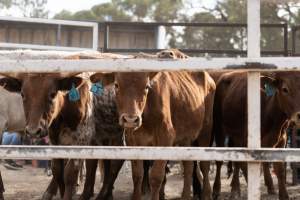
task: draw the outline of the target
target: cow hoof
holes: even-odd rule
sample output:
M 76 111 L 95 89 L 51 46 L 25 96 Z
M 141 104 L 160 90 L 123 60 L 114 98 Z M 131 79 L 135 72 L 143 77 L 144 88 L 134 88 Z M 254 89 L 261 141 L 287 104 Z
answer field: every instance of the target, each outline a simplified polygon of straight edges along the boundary
M 92 198 L 93 195 L 91 194 L 84 193 L 80 195 L 79 200 L 90 200 L 88 199 Z
M 159 200 L 165 200 L 165 195 L 164 194 L 160 194 L 159 196 Z
M 232 191 L 230 197 L 230 199 L 235 200 L 239 200 L 241 195 L 240 192 L 236 191 Z
M 279 196 L 279 200 L 289 200 L 290 199 L 288 194 L 287 193 L 285 194 L 280 194 Z
M 0 194 L 0 200 L 4 200 L 4 197 L 2 191 Z
M 268 188 L 268 194 L 270 195 L 272 195 L 276 194 L 276 193 L 274 188 Z
M 45 192 L 42 197 L 42 200 L 52 200 L 53 194 L 49 193 L 50 192 Z
M 198 194 L 197 194 L 193 196 L 192 200 L 200 200 L 201 199 Z
M 113 196 L 111 194 L 106 196 L 105 197 L 101 195 L 97 196 L 98 197 L 94 200 L 113 200 Z
M 213 195 L 213 200 L 218 200 L 220 195 L 219 193 L 214 192 Z

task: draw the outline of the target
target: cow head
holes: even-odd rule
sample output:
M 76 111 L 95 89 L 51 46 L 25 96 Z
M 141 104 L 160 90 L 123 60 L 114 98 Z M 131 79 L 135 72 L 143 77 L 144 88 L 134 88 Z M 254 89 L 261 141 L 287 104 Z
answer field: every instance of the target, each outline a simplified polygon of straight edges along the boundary
M 91 81 L 95 83 L 96 82 L 100 82 L 105 85 L 112 83 L 114 83 L 116 94 L 116 101 L 118 109 L 119 115 L 119 124 L 123 127 L 129 129 L 135 129 L 139 128 L 142 124 L 142 115 L 144 111 L 146 105 L 148 93 L 150 92 L 151 88 L 151 81 L 157 73 L 111 73 L 107 74 L 101 73 L 96 73 L 90 77 Z
M 48 129 L 54 119 L 58 115 L 61 110 L 62 105 L 64 98 L 63 93 L 70 90 L 74 84 L 77 88 L 82 82 L 82 78 L 71 75 L 66 76 L 59 74 L 23 74 L 16 77 L 7 77 L 0 79 L 0 83 L 3 87 L 9 91 L 14 92 L 20 92 L 23 100 L 23 105 L 26 119 L 26 123 L 25 132 L 32 137 L 45 137 L 48 133 Z
M 188 56 L 182 52 L 177 49 L 165 49 L 167 50 L 163 50 L 157 53 L 157 57 L 159 58 L 163 58 L 178 59 L 184 59 L 188 58 Z
M 269 87 L 268 90 L 273 90 L 273 92 L 272 93 L 266 96 L 272 96 L 273 94 L 278 103 L 280 110 L 284 112 L 289 119 L 290 119 L 292 123 L 298 127 L 300 127 L 300 76 L 300 72 L 276 72 L 262 77 L 262 84 L 265 88 L 266 95 L 268 93 L 266 87 L 266 86 Z

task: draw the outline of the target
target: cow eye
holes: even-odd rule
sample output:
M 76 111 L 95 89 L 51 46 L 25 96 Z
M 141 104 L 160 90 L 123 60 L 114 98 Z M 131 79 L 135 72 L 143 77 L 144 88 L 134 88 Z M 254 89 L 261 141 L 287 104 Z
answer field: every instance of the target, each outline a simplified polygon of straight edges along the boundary
M 56 92 L 51 92 L 49 95 L 49 99 L 52 100 L 56 97 Z
M 23 100 L 24 102 L 25 100 L 25 96 L 23 92 L 21 92 L 21 96 Z
M 118 83 L 114 83 L 114 87 L 116 90 L 120 88 L 119 87 Z
M 282 89 L 283 93 L 288 94 L 289 92 L 288 88 L 287 87 L 283 87 Z
M 149 84 L 145 86 L 147 87 L 144 89 L 148 91 L 150 88 L 151 90 L 151 85 Z

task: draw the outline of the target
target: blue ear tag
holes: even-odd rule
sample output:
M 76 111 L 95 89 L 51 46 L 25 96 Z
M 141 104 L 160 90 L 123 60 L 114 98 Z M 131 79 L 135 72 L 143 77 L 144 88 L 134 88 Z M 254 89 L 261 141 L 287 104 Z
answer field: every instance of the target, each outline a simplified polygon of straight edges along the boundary
M 72 87 L 68 94 L 69 100 L 74 102 L 79 100 L 80 99 L 80 95 L 78 90 L 77 89 L 73 83 L 72 86 Z
M 275 91 L 276 92 L 274 88 L 274 87 L 267 83 L 264 85 L 265 89 L 266 96 L 270 97 L 275 95 Z
M 102 96 L 103 94 L 104 89 L 102 83 L 100 82 L 96 82 L 98 83 L 94 83 L 91 88 L 90 91 L 97 96 Z

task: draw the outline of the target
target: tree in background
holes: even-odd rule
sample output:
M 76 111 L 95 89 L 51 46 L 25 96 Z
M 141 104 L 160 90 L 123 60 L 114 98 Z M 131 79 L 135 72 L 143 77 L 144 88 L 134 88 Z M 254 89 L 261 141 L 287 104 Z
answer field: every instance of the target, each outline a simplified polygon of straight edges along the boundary
M 48 13 L 49 13 L 45 8 L 46 3 L 47 5 L 47 0 L 14 0 L 14 3 L 13 3 L 22 13 L 24 17 L 44 18 L 48 18 Z
M 12 0 L 0 0 L 0 7 L 1 9 L 6 8 L 10 8 L 12 5 Z
M 106 20 L 115 21 L 168 21 L 173 21 L 177 20 L 177 16 L 179 11 L 183 8 L 183 0 L 166 0 L 162 1 L 158 0 L 111 0 L 111 3 L 105 3 L 93 6 L 90 10 L 85 10 L 76 12 L 73 14 L 69 12 L 64 10 L 54 16 L 55 19 L 63 19 L 86 20 L 95 20 L 102 21 Z
M 48 18 L 48 13 L 50 13 L 46 10 L 45 5 L 47 4 L 47 0 L 0 0 L 0 9 L 8 9 L 13 8 L 20 12 L 23 17 L 27 17 L 44 18 Z
M 246 30 L 239 28 L 195 28 L 187 27 L 180 36 L 182 42 L 173 45 L 184 48 L 221 49 L 235 49 L 246 50 Z M 185 21 L 190 22 L 217 22 L 240 23 L 246 23 L 247 19 L 247 13 L 246 0 L 218 0 L 213 8 L 208 8 L 204 6 L 201 6 L 200 11 L 193 14 L 193 16 L 189 18 L 185 18 Z M 285 2 L 281 3 L 278 1 L 262 1 L 261 8 L 261 23 L 288 23 L 288 25 L 300 24 L 300 14 L 299 5 L 296 1 L 287 3 Z M 262 28 L 261 43 L 262 50 L 283 50 L 283 30 L 278 28 Z

